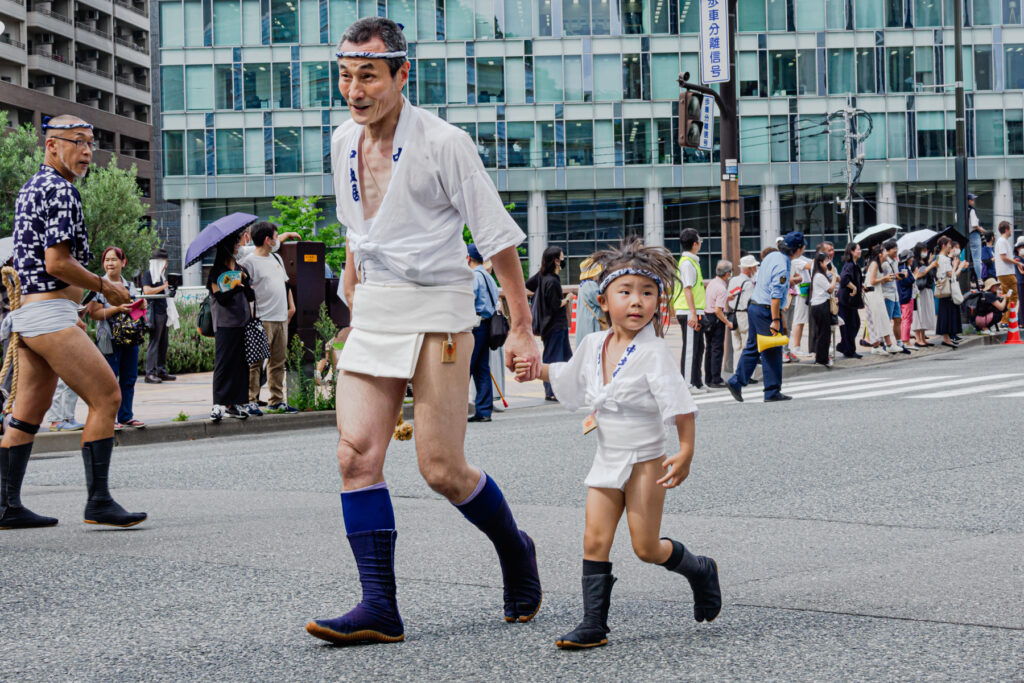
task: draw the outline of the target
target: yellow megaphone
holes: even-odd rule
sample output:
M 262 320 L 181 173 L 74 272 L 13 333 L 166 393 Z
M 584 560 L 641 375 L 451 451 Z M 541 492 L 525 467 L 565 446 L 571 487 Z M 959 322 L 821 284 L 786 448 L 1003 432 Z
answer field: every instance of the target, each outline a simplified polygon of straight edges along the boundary
M 758 351 L 762 353 L 767 350 L 772 348 L 784 346 L 789 343 L 789 336 L 777 333 L 772 335 L 757 335 L 757 341 Z

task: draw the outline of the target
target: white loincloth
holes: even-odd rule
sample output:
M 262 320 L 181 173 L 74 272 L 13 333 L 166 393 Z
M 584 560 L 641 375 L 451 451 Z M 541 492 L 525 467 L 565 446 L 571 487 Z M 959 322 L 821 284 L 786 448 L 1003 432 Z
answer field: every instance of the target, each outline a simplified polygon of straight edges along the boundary
M 3 339 L 7 339 L 11 332 L 16 332 L 25 337 L 34 337 L 52 333 L 76 326 L 79 320 L 79 306 L 75 302 L 65 298 L 57 298 L 36 301 L 24 304 L 20 308 L 13 310 L 5 317 L 0 335 Z
M 610 411 L 599 410 L 596 415 L 598 444 L 593 463 L 584 483 L 589 487 L 623 490 L 631 475 L 633 466 L 638 463 L 658 458 L 666 454 L 664 425 L 660 417 L 649 418 L 623 417 Z
M 343 371 L 381 377 L 411 379 L 415 373 L 425 333 L 458 333 L 470 331 L 480 323 L 475 311 L 473 289 L 455 287 L 360 283 L 356 285 L 354 294 L 352 328 L 338 361 L 338 368 Z

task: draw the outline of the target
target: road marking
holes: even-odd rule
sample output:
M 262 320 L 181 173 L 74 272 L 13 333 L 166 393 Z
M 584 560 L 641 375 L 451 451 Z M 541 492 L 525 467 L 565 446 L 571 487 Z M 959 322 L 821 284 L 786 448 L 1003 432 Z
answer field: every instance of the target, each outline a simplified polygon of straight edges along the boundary
M 782 389 L 784 393 L 796 396 L 803 396 L 809 393 L 815 395 L 819 391 L 829 392 L 842 385 L 857 385 L 870 384 L 884 378 L 862 378 L 837 382 L 828 381 L 810 382 L 797 386 L 784 383 Z M 694 401 L 702 404 L 709 403 L 716 403 L 734 400 L 729 393 L 724 395 L 718 394 L 710 396 L 702 396 Z M 763 391 L 759 385 L 747 385 L 757 388 L 759 393 L 763 395 Z M 746 399 L 747 401 L 754 402 L 754 398 Z
M 994 390 L 1012 388 L 1024 385 L 1024 380 L 1017 380 L 1015 381 L 970 387 L 958 389 L 951 391 L 943 391 L 927 394 L 923 394 L 911 396 L 909 398 L 927 399 L 930 398 L 943 398 L 960 396 L 993 391 Z M 985 378 L 978 378 L 977 380 L 973 379 L 970 381 L 978 381 Z
M 817 400 L 852 400 L 897 394 L 924 389 L 934 389 L 974 382 L 982 382 L 988 380 L 1020 376 L 1020 373 L 1009 373 L 980 377 L 956 379 L 948 381 L 931 381 L 940 379 L 946 380 L 953 376 L 936 376 L 925 378 L 918 378 L 914 380 L 902 380 L 901 383 L 926 382 L 931 383 L 917 386 L 906 386 L 889 389 L 883 389 L 876 391 L 871 391 Z

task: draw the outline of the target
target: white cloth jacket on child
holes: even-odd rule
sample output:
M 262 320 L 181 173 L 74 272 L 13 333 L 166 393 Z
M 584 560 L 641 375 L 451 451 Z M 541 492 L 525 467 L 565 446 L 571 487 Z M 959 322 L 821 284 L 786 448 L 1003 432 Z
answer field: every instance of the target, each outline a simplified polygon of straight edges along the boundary
M 601 357 L 605 343 L 612 331 L 592 334 L 584 337 L 570 362 L 551 364 L 549 369 L 550 383 L 559 402 L 572 412 L 587 404 L 594 411 L 597 427 L 597 447 L 594 462 L 585 482 L 588 487 L 623 489 L 630 476 L 634 464 L 665 455 L 665 425 L 674 423 L 676 415 L 697 413 L 697 408 L 665 340 L 656 335 L 650 324 L 638 333 L 619 361 L 617 372 L 608 384 L 604 384 Z

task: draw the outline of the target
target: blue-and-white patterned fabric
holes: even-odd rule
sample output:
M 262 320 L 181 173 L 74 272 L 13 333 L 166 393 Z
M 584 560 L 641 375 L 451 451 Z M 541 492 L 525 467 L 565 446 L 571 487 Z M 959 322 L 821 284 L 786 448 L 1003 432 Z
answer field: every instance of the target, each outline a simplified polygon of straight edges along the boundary
M 13 235 L 14 239 L 13 265 L 19 276 L 23 295 L 34 293 L 54 291 L 64 288 L 69 285 L 49 274 L 45 268 L 45 249 L 65 242 L 69 244 L 71 256 L 84 266 L 90 261 L 90 250 L 80 194 L 75 186 L 58 173 L 53 167 L 42 165 L 39 170 L 20 190 L 16 203 Z

